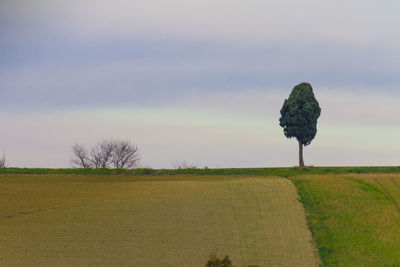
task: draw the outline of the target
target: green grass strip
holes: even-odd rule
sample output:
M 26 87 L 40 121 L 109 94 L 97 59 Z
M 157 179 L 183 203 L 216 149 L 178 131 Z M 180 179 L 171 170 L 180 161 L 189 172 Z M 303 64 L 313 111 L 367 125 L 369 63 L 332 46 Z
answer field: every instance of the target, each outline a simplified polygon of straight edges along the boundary
M 148 168 L 126 169 L 114 169 L 100 168 L 96 169 L 86 168 L 62 168 L 58 169 L 52 168 L 0 168 L 0 174 L 66 174 L 89 175 L 178 175 L 182 174 L 205 175 L 252 175 L 271 176 L 290 177 L 308 174 L 333 174 L 356 173 L 400 173 L 400 166 L 392 166 L 390 167 L 308 167 L 300 168 L 296 167 L 288 168 L 220 168 L 216 169 L 206 168 L 178 169 L 154 169 Z

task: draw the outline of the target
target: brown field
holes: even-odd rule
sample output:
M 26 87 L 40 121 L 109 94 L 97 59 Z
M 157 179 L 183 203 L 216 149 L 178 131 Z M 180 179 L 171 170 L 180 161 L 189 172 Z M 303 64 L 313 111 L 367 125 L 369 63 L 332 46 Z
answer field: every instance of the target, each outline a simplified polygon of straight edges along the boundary
M 220 256 L 228 254 L 236 267 L 252 264 L 263 266 L 318 266 L 318 258 L 311 241 L 311 235 L 306 225 L 304 211 L 297 199 L 296 189 L 289 180 L 280 178 L 247 178 L 231 176 L 167 176 L 151 177 L 107 176 L 43 175 L 0 175 L 0 266 L 204 266 L 210 253 L 215 252 Z

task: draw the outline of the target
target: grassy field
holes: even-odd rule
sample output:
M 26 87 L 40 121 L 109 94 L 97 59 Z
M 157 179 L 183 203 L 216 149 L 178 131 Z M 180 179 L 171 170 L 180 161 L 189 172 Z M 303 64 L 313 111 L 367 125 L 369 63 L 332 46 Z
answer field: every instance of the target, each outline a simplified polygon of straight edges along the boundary
M 228 254 L 236 267 L 256 264 L 263 266 L 317 266 L 318 260 L 305 219 L 304 210 L 298 201 L 295 187 L 288 179 L 266 177 L 173 175 L 165 176 L 116 176 L 40 175 L 2 174 L 0 180 L 0 266 L 197 266 L 204 266 L 209 254 L 215 252 L 220 256 Z
M 320 255 L 325 266 L 400 266 L 400 174 L 343 174 L 341 175 L 316 175 L 298 176 L 291 179 L 297 187 L 306 210 L 309 223 L 315 239 L 319 248 Z
M 313 167 L 303 169 L 293 168 L 150 170 L 145 169 L 135 170 L 31 169 L 0 169 L 0 182 L 0 266 L 19 265 L 59 265 L 186 266 L 204 266 L 209 254 L 216 251 L 219 256 L 229 255 L 236 267 L 257 264 L 261 266 L 308 266 L 317 265 L 318 260 L 312 246 L 310 234 L 305 224 L 304 213 L 297 199 L 295 184 L 306 211 L 308 224 L 316 242 L 323 266 L 400 266 L 400 167 L 373 167 L 321 168 Z M 277 174 L 290 179 L 270 177 Z M 92 175 L 97 172 L 108 175 Z

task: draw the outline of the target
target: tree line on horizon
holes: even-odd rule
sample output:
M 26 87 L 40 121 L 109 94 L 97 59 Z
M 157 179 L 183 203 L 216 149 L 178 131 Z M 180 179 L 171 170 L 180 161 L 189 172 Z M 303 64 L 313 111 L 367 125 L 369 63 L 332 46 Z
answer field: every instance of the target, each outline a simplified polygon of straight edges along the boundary
M 312 87 L 310 83 L 302 82 L 293 88 L 288 98 L 284 100 L 283 106 L 280 111 L 281 115 L 279 123 L 283 129 L 284 135 L 288 138 L 296 138 L 299 146 L 299 166 L 304 168 L 303 146 L 309 145 L 315 137 L 317 132 L 317 121 L 320 115 L 321 111 L 319 104 L 314 95 Z M 89 150 L 85 146 L 75 143 L 72 147 L 73 156 L 72 163 L 83 168 L 107 168 L 111 167 L 118 168 L 132 168 L 137 166 L 139 162 L 138 147 L 127 140 L 110 139 L 100 141 Z M 196 164 L 190 164 L 185 161 L 176 161 L 172 163 L 175 169 L 197 168 Z
M 315 137 L 317 132 L 317 121 L 320 115 L 321 111 L 319 104 L 314 95 L 311 83 L 303 82 L 293 88 L 288 98 L 284 100 L 283 106 L 280 111 L 281 116 L 279 120 L 279 124 L 283 129 L 284 135 L 288 138 L 296 138 L 299 146 L 299 166 L 304 168 L 303 146 L 309 145 Z M 138 147 L 129 140 L 113 139 L 103 139 L 88 149 L 84 144 L 74 143 L 71 148 L 72 152 L 71 162 L 75 167 L 88 168 L 122 168 L 129 169 L 138 167 L 140 161 L 140 157 L 138 153 Z M 196 164 L 183 161 L 172 162 L 174 169 L 191 168 L 197 168 Z M 6 167 L 6 162 L 5 151 L 0 158 L 0 168 Z

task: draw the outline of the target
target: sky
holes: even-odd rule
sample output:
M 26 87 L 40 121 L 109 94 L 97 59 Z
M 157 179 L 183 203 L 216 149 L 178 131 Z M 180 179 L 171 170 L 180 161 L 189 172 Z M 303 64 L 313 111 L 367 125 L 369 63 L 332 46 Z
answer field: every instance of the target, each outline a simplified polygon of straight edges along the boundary
M 311 83 L 322 110 L 315 139 L 304 151 L 305 165 L 318 166 L 400 165 L 400 37 L 398 33 L 400 2 L 395 0 L 372 1 L 368 0 L 282 0 L 278 1 L 258 0 L 241 1 L 233 0 L 132 0 L 98 1 L 54 0 L 0 0 L 0 148 L 5 152 L 8 166 L 27 167 L 71 167 L 71 144 L 80 143 L 90 146 L 103 138 L 128 138 L 139 147 L 142 167 L 172 168 L 175 161 L 188 161 L 202 168 L 294 166 L 298 164 L 298 147 L 295 140 L 285 138 L 279 124 L 280 108 L 294 86 L 303 81 Z

